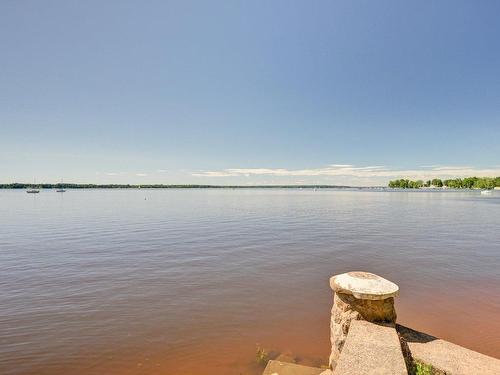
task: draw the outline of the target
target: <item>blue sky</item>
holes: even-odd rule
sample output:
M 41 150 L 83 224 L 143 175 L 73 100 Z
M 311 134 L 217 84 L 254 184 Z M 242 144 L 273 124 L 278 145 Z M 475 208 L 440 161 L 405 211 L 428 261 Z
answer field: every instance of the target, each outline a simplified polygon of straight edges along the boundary
M 7 0 L 0 2 L 0 182 L 27 181 L 55 181 L 113 183 L 192 183 L 231 184 L 316 183 L 365 185 L 384 184 L 391 178 L 478 175 L 500 175 L 500 2 L 494 1 L 149 1 L 23 1 Z

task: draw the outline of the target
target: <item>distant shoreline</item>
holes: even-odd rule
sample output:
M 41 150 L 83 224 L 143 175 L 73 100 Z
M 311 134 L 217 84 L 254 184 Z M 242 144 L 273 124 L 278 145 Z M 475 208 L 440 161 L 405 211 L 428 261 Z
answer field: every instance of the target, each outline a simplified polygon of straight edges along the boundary
M 55 189 L 59 188 L 70 189 L 210 189 L 261 189 L 265 188 L 300 189 L 324 189 L 328 188 L 345 189 L 379 189 L 386 188 L 383 186 L 377 186 L 367 187 L 340 185 L 208 185 L 186 184 L 101 184 L 82 184 L 64 183 L 50 184 L 46 183 L 38 184 L 16 183 L 12 183 L 10 184 L 0 184 L 0 189 L 26 189 L 36 187 L 42 189 Z
M 487 187 L 479 186 L 465 187 L 450 187 L 446 185 L 438 186 L 433 185 L 427 186 L 416 186 L 411 184 L 400 186 L 380 186 L 360 186 L 338 185 L 243 185 L 219 185 L 185 184 L 89 184 L 61 183 L 54 184 L 50 183 L 35 184 L 20 183 L 11 183 L 7 184 L 0 184 L 0 190 L 11 189 L 15 190 L 36 188 L 39 189 L 347 189 L 370 190 L 422 190 L 426 191 L 465 190 L 500 189 L 495 186 Z M 401 182 L 406 180 L 397 180 Z

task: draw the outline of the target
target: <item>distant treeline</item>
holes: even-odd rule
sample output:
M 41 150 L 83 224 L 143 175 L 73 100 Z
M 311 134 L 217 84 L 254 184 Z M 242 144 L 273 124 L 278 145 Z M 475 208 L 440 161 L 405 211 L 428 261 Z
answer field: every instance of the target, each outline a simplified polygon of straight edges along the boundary
M 65 183 L 49 184 L 45 183 L 39 184 L 17 183 L 12 183 L 8 184 L 0 184 L 0 189 L 26 189 L 36 187 L 42 189 L 57 189 L 61 188 L 68 189 L 136 189 L 140 188 L 149 189 L 166 189 L 170 188 L 175 189 L 183 188 L 192 189 L 215 188 L 230 188 L 234 189 L 241 188 L 323 188 L 350 188 L 350 186 L 326 185 L 255 185 L 251 186 L 233 185 L 197 185 L 181 184 L 175 185 L 153 184 L 138 185 L 130 184 L 83 184 Z
M 390 181 L 388 185 L 391 188 L 416 189 L 426 187 L 445 187 L 457 189 L 492 189 L 496 187 L 500 187 L 500 177 L 493 178 L 487 177 L 468 177 L 462 179 L 460 178 L 443 180 L 439 179 L 436 179 L 425 181 L 420 180 L 414 181 L 406 179 L 402 179 Z

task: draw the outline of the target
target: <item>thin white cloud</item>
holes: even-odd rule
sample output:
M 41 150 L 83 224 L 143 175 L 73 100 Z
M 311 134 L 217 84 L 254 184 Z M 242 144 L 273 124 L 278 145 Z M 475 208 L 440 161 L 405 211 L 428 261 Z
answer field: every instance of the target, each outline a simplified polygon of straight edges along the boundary
M 473 169 L 473 167 L 467 166 L 436 166 L 432 169 L 435 170 L 468 170 Z
M 383 166 L 358 166 L 334 164 L 324 167 L 309 169 L 262 168 L 232 168 L 216 171 L 198 171 L 191 176 L 200 177 L 238 177 L 261 176 L 292 177 L 314 177 L 337 176 L 364 178 L 405 178 L 418 179 L 441 178 L 452 178 L 472 176 L 482 176 L 487 177 L 500 176 L 500 167 L 494 168 L 480 169 L 468 166 L 435 166 L 419 169 L 396 169 Z
M 157 172 L 160 173 L 165 173 L 168 171 L 164 169 L 158 169 Z
M 230 173 L 222 171 L 199 171 L 201 172 L 197 172 L 191 173 L 192 176 L 199 177 L 222 177 L 241 176 L 238 174 L 234 173 Z
M 144 173 L 136 173 L 135 175 L 139 177 L 144 177 L 149 175 L 145 173 Z
M 102 174 L 106 176 L 122 176 L 128 174 L 125 172 L 116 172 L 113 171 L 109 172 L 96 172 L 97 175 L 101 175 Z

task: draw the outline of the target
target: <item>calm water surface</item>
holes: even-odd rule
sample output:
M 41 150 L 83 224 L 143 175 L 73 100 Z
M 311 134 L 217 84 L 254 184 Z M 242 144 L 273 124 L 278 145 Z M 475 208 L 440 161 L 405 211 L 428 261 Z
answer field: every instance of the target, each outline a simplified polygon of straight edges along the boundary
M 22 191 L 0 190 L 0 374 L 76 375 L 83 374 L 205 374 L 209 375 L 256 374 L 262 371 L 254 364 L 256 343 L 273 351 L 295 354 L 303 363 L 326 364 L 329 352 L 329 319 L 332 295 L 328 285 L 329 275 L 354 270 L 365 270 L 377 273 L 399 284 L 402 292 L 397 300 L 398 321 L 492 356 L 500 357 L 500 191 L 486 198 L 477 192 L 419 192 L 274 190 L 85 190 L 62 193 L 47 190 L 32 196 Z

